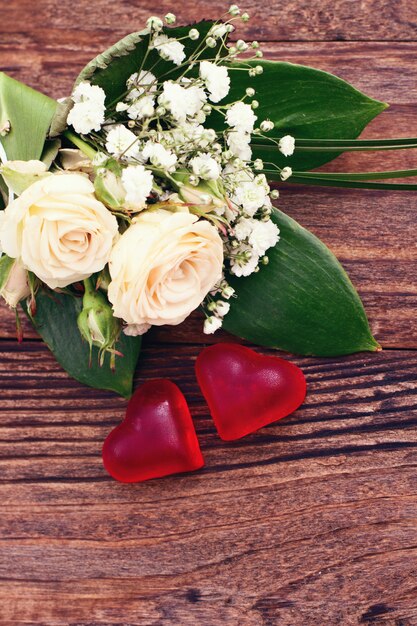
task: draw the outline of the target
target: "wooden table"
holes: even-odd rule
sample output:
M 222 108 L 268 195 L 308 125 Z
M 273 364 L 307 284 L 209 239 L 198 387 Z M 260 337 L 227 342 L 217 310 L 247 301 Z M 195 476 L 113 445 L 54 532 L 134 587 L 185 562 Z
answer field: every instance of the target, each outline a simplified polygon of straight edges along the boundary
M 13 316 L 4 307 L 0 309 L 0 624 L 84 625 L 326 626 L 353 625 L 408 626 L 417 625 L 417 379 L 417 265 L 416 224 L 417 194 L 285 188 L 279 206 L 321 237 L 342 260 L 363 297 L 375 334 L 384 347 L 383 353 L 329 359 L 294 358 L 307 375 L 309 392 L 305 405 L 290 418 L 231 445 L 219 441 L 194 378 L 193 363 L 207 337 L 201 335 L 198 316 L 182 327 L 148 335 L 137 374 L 137 384 L 151 377 L 167 377 L 179 384 L 190 404 L 207 464 L 201 472 L 126 487 L 109 479 L 102 466 L 100 452 L 103 438 L 124 415 L 125 402 L 111 394 L 82 387 L 67 376 L 28 326 L 23 347 L 14 342 Z M 417 135 L 417 5 L 415 0 L 275 1 L 268 6 L 249 0 L 246 7 L 255 18 L 248 25 L 248 36 L 263 41 L 267 57 L 305 63 L 337 73 L 370 95 L 393 104 L 366 132 L 366 137 Z M 0 68 L 55 97 L 68 94 L 73 78 L 85 62 L 126 33 L 141 27 L 148 14 L 176 10 L 182 23 L 204 16 L 217 17 L 226 5 L 187 0 L 180 7 L 140 0 L 95 1 L 0 0 Z M 413 153 L 343 156 L 330 169 L 396 169 L 417 164 Z

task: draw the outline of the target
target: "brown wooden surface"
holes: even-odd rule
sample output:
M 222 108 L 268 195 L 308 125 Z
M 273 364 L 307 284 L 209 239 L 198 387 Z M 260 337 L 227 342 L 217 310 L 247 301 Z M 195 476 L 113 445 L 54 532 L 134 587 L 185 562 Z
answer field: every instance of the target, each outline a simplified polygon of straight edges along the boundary
M 90 625 L 319 626 L 417 626 L 417 315 L 416 194 L 325 190 L 285 187 L 279 206 L 321 237 L 342 260 L 363 297 L 376 336 L 386 349 L 381 353 L 333 359 L 295 358 L 307 375 L 309 392 L 305 405 L 291 417 L 238 442 L 226 444 L 218 439 L 195 381 L 192 365 L 204 341 L 198 315 L 180 328 L 159 330 L 147 336 L 136 383 L 152 377 L 169 377 L 182 388 L 190 404 L 207 465 L 201 472 L 128 486 L 111 481 L 101 466 L 100 448 L 105 435 L 123 417 L 125 402 L 109 393 L 91 390 L 71 381 L 27 326 L 27 341 L 20 348 L 13 339 L 13 318 L 5 308 L 0 306 L 0 624 Z M 393 106 L 366 130 L 366 137 L 414 135 L 417 127 L 416 0 L 313 1 L 275 2 L 265 6 L 252 0 L 246 6 L 255 16 L 247 31 L 264 42 L 268 57 L 310 64 L 333 72 Z M 55 97 L 66 95 L 79 68 L 110 42 L 141 26 L 146 15 L 171 10 L 172 4 L 132 1 L 0 0 L 0 68 Z M 391 168 L 416 165 L 414 153 L 344 155 L 328 169 Z M 183 23 L 204 15 L 217 17 L 224 3 L 185 2 L 175 10 Z

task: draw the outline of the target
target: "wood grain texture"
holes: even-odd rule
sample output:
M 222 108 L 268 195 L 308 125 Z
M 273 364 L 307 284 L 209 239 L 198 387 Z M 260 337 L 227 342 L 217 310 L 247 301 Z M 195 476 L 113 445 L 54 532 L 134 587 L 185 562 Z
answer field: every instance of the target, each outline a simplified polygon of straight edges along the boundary
M 108 32 L 120 38 L 127 31 L 139 30 L 149 15 L 156 14 L 161 16 L 174 9 L 180 23 L 185 24 L 204 19 L 217 19 L 226 12 L 230 3 L 215 0 L 209 3 L 200 0 L 175 6 L 167 0 L 156 3 L 151 0 L 120 0 L 113 2 L 92 3 L 88 0 L 78 0 L 74 3 L 67 0 L 45 0 L 35 3 L 30 0 L 20 0 L 13 2 L 2 1 L 2 31 L 12 38 L 19 39 L 37 50 L 40 45 L 73 45 L 74 40 L 90 42 L 99 39 L 102 47 L 106 45 Z M 250 13 L 251 19 L 247 27 L 248 37 L 265 41 L 308 41 L 373 40 L 380 41 L 415 40 L 417 27 L 416 7 L 412 0 L 363 0 L 359 2 L 346 0 L 314 0 L 307 4 L 301 0 L 290 2 L 279 0 L 261 4 L 254 0 L 247 0 L 241 7 Z
M 193 364 L 204 343 L 231 339 L 224 333 L 212 339 L 202 335 L 199 314 L 180 327 L 160 329 L 147 335 L 135 382 L 163 376 L 176 381 L 188 399 L 206 462 L 203 471 L 130 486 L 111 481 L 102 467 L 100 454 L 103 438 L 123 416 L 126 403 L 112 394 L 83 387 L 67 376 L 25 322 L 26 343 L 15 344 L 13 316 L 0 305 L 0 625 L 54 626 L 417 626 L 417 318 L 417 249 L 415 243 L 417 194 L 310 189 L 285 185 L 278 206 L 322 238 L 344 263 L 362 296 L 376 337 L 386 349 L 382 352 L 335 359 L 293 358 L 306 374 L 309 391 L 305 405 L 292 416 L 236 443 L 226 444 L 218 439 L 194 377 Z M 416 3 L 412 0 L 350 0 L 276 1 L 266 6 L 250 0 L 245 6 L 254 16 L 247 29 L 248 36 L 263 41 L 266 56 L 310 65 L 336 73 L 373 97 L 393 104 L 366 129 L 366 137 L 414 135 L 417 126 Z M 0 69 L 55 97 L 66 95 L 77 72 L 94 55 L 130 31 L 139 28 L 150 13 L 165 14 L 173 3 L 132 0 L 104 1 L 0 0 Z M 417 160 L 413 151 L 342 156 L 326 168 L 335 171 L 413 167 Z M 198 0 L 175 7 L 181 23 L 220 14 L 225 4 Z
M 411 374 L 417 366 L 416 351 L 390 351 L 377 355 L 359 355 L 343 359 L 297 359 L 308 380 L 309 394 L 305 405 L 291 417 L 238 442 L 226 444 L 219 441 L 194 380 L 193 364 L 199 350 L 198 346 L 146 346 L 137 382 L 162 375 L 178 383 L 189 401 L 207 465 L 202 472 L 129 486 L 109 481 L 102 466 L 100 454 L 102 440 L 123 415 L 124 403 L 111 394 L 81 388 L 63 373 L 40 342 L 29 343 L 23 355 L 9 341 L 0 345 L 2 412 L 0 432 L 1 499 L 0 536 L 0 592 L 3 619 L 6 623 L 79 624 L 234 624 L 252 625 L 416 624 L 417 600 L 415 593 L 417 510 L 417 383 Z

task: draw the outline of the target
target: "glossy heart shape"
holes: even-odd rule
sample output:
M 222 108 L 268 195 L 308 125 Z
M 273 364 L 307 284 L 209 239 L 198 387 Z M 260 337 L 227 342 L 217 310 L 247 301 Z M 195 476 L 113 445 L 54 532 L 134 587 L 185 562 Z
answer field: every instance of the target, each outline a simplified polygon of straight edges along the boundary
M 128 405 L 125 420 L 110 432 L 103 445 L 103 463 L 110 476 L 121 482 L 138 482 L 171 474 L 192 471 L 202 467 L 204 462 L 186 400 L 177 386 L 169 380 L 155 380 L 144 383 L 134 394 Z
M 204 349 L 197 358 L 196 371 L 198 382 L 207 402 L 216 427 L 221 438 L 226 441 L 240 438 L 253 432 L 294 412 L 304 401 L 306 393 L 306 382 L 303 372 L 295 365 L 283 359 L 272 356 L 263 356 L 248 348 L 237 344 L 219 343 Z

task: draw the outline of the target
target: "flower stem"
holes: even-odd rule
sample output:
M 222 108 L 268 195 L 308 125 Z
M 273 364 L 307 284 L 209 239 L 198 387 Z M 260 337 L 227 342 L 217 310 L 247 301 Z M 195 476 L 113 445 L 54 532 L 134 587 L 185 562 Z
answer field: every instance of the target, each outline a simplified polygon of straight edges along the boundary
M 86 156 L 92 160 L 95 156 L 97 151 L 88 143 L 86 142 L 73 132 L 69 130 L 64 131 L 64 135 L 69 141 L 83 152 Z

